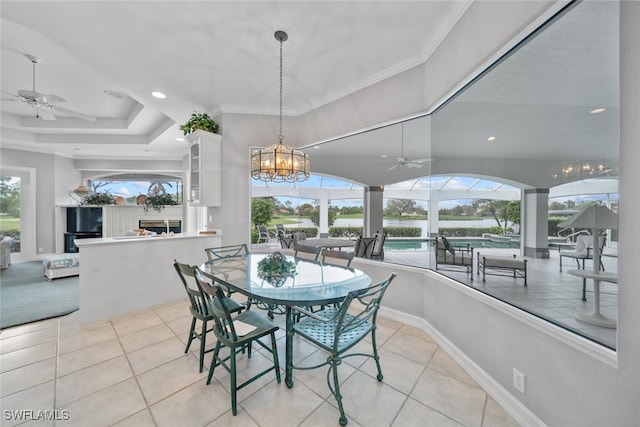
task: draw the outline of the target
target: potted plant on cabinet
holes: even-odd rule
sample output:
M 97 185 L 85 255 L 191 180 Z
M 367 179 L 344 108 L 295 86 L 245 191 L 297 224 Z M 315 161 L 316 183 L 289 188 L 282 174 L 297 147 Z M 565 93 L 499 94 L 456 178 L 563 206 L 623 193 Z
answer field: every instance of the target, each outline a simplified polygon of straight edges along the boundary
M 143 205 L 143 209 L 145 213 L 151 208 L 158 212 L 161 212 L 165 206 L 171 206 L 179 204 L 174 196 L 167 194 L 152 194 L 145 197 Z
M 180 128 L 186 136 L 195 131 L 199 129 L 213 133 L 217 133 L 219 126 L 216 121 L 211 118 L 207 113 L 198 113 L 194 112 L 189 119 L 184 124 L 180 125 Z
M 110 205 L 115 204 L 115 199 L 113 195 L 107 191 L 102 192 L 94 192 L 87 195 L 82 198 L 80 202 L 80 206 L 93 205 Z

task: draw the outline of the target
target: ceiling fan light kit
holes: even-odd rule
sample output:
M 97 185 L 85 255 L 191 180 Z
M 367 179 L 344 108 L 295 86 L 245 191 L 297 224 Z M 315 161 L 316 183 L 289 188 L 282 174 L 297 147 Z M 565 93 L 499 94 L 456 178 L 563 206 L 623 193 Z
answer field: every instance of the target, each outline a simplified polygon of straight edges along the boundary
M 85 120 L 93 122 L 97 119 L 88 115 L 54 105 L 60 103 L 67 101 L 63 98 L 54 94 L 50 94 L 46 95 L 41 93 L 36 90 L 36 66 L 41 60 L 33 55 L 24 54 L 33 63 L 33 84 L 31 90 L 24 89 L 18 90 L 16 94 L 2 91 L 12 96 L 11 100 L 27 104 L 36 109 L 36 117 L 45 120 L 56 120 L 55 113 L 60 113 Z

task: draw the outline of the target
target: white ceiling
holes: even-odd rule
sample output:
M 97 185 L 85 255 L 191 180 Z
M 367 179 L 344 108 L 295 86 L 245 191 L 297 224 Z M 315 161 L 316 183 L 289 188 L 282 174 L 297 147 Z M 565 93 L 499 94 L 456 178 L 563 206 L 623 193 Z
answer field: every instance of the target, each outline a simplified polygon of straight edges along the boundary
M 279 45 L 272 35 L 277 30 L 287 30 L 290 39 L 284 43 L 284 114 L 301 114 L 423 62 L 470 4 L 462 1 L 358 1 L 332 2 L 310 1 L 162 1 L 99 1 L 77 2 L 49 1 L 2 1 L 0 5 L 2 18 L 1 85 L 3 100 L 21 89 L 32 90 L 32 64 L 25 54 L 38 56 L 36 91 L 66 98 L 61 107 L 97 117 L 95 123 L 57 113 L 55 122 L 36 119 L 36 110 L 26 104 L 4 100 L 0 104 L 2 123 L 2 142 L 4 146 L 64 154 L 76 158 L 179 158 L 187 144 L 174 140 L 182 135 L 178 127 L 193 111 L 278 114 Z M 151 91 L 160 91 L 168 95 L 165 100 L 153 99 Z M 116 99 L 105 94 L 105 90 L 118 92 L 123 98 Z
M 186 147 L 178 126 L 194 111 L 278 114 L 279 45 L 272 35 L 277 30 L 287 30 L 290 39 L 284 43 L 284 114 L 298 115 L 424 62 L 470 4 L 464 1 L 139 1 L 98 1 L 76 2 L 48 1 L 1 1 L 1 90 L 11 93 L 32 88 L 32 65 L 25 54 L 35 55 L 42 60 L 37 66 L 37 91 L 66 98 L 63 107 L 98 117 L 94 123 L 60 114 L 55 122 L 36 119 L 34 108 L 12 101 L 0 101 L 3 146 L 59 153 L 75 158 L 180 159 Z M 606 159 L 615 167 L 618 155 L 618 3 L 586 0 L 528 42 L 433 115 L 429 124 L 398 125 L 324 144 L 320 150 L 311 150 L 313 172 L 322 172 L 373 185 L 387 184 L 431 173 L 460 173 L 461 158 L 510 161 L 513 171 L 510 180 L 523 182 L 516 162 Z M 403 150 L 406 157 L 437 159 L 423 168 L 388 168 Z M 506 170 L 486 167 L 488 176 L 498 176 Z M 162 101 L 151 96 L 153 90 L 163 91 L 168 97 Z M 601 115 L 588 114 L 596 106 L 608 109 Z M 106 96 L 104 90 L 117 91 L 123 99 Z M 486 137 L 496 135 L 496 141 L 488 145 Z M 533 168 L 549 176 L 551 171 Z

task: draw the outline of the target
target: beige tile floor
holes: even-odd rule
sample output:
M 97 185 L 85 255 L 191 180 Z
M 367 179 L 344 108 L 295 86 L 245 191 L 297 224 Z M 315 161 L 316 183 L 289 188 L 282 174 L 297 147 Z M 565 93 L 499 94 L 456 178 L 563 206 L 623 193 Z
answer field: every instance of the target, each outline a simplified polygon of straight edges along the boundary
M 326 386 L 326 370 L 294 371 L 294 388 L 288 389 L 284 383 L 276 383 L 274 374 L 265 376 L 238 392 L 238 416 L 231 414 L 228 375 L 223 369 L 216 369 L 212 383 L 206 386 L 207 370 L 198 374 L 197 342 L 186 355 L 184 348 L 191 318 L 185 300 L 89 325 L 79 325 L 77 313 L 3 330 L 0 335 L 0 406 L 2 410 L 1 425 L 75 426 L 325 426 L 338 425 L 338 411 L 333 397 Z M 515 426 L 516 422 L 428 336 L 418 329 L 380 317 L 378 335 L 384 380 L 379 383 L 375 378 L 375 365 L 371 359 L 354 357 L 340 366 L 344 402 L 350 426 Z M 300 340 L 294 343 L 296 364 L 324 360 L 323 352 Z M 271 363 L 262 351 L 255 351 L 251 359 L 240 357 L 238 379 Z M 57 421 L 34 421 L 16 420 L 17 410 L 30 410 L 32 416 L 44 415 L 38 411 L 57 410 Z M 284 332 L 277 334 L 281 366 L 284 362 Z M 275 322 L 283 323 L 282 316 L 277 316 Z

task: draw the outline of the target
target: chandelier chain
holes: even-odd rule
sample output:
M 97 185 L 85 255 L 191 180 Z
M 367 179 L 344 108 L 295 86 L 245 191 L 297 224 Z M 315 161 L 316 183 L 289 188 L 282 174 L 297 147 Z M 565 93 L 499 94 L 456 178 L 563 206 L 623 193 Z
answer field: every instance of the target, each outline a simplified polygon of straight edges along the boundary
M 283 126 L 283 41 L 280 37 L 280 72 L 279 77 L 280 81 L 279 100 L 279 132 L 278 139 L 280 144 L 284 143 L 283 142 L 283 134 L 282 130 Z
M 283 42 L 289 38 L 285 31 L 276 31 L 274 35 L 276 40 L 280 42 L 279 99 L 279 128 L 278 143 L 254 151 L 251 156 L 251 175 L 253 179 L 258 179 L 267 182 L 295 182 L 309 180 L 310 172 L 309 156 L 301 150 L 286 146 L 283 141 Z

